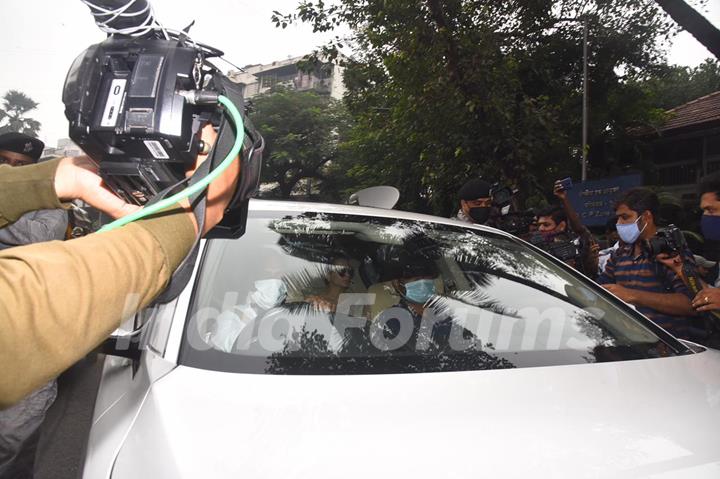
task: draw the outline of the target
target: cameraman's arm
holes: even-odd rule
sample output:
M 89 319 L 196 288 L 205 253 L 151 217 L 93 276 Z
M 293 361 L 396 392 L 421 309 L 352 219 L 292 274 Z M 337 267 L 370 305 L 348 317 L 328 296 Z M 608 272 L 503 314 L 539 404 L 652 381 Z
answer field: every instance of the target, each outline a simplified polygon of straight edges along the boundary
M 674 316 L 694 316 L 697 314 L 692 307 L 689 293 L 681 278 L 671 271 L 667 271 L 666 277 L 666 281 L 672 285 L 672 292 L 666 293 L 662 293 L 648 292 L 630 288 L 615 284 L 609 285 L 604 285 L 604 287 L 624 301 L 636 306 L 651 308 L 661 313 Z
M 173 272 L 190 249 L 196 236 L 197 226 L 187 204 L 107 233 L 99 233 L 71 241 L 42 243 L 8 249 L 0 253 L 0 407 L 7 407 L 73 364 L 96 346 L 126 318 L 149 303 L 164 288 Z M 6 222 L 13 221 L 23 208 L 4 206 L 21 192 L 36 192 L 27 199 L 32 207 L 52 207 L 61 203 L 58 199 L 79 198 L 111 215 L 133 208 L 101 187 L 101 179 L 74 159 L 67 158 L 42 169 L 43 175 L 29 167 L 18 167 L 26 176 L 0 168 L 0 193 L 0 211 Z M 220 221 L 235 189 L 240 170 L 239 161 L 235 162 L 209 186 L 204 234 Z M 6 181 L 10 172 L 15 181 Z M 200 155 L 198 166 L 207 156 Z
M 690 299 L 686 294 L 680 293 L 655 293 L 625 288 L 628 294 L 624 300 L 636 306 L 651 308 L 661 313 L 674 316 L 694 316 L 697 314 L 691 305 Z
M 582 252 L 583 271 L 590 278 L 596 278 L 599 270 L 599 246 L 593 235 L 584 227 L 584 232 L 580 236 L 583 245 Z
M 61 160 L 54 160 L 23 167 L 12 167 L 8 165 L 0 165 L 0 228 L 4 228 L 18 220 L 26 213 L 42 209 L 49 209 L 66 208 L 68 204 L 64 204 L 59 201 L 54 188 L 54 176 Z
M 3 299 L 0 308 L 0 362 L 3 371 L 0 375 L 0 408 L 7 407 L 76 362 L 106 338 L 123 320 L 148 304 L 166 285 L 170 276 L 192 246 L 195 236 L 195 228 L 187 213 L 177 208 L 174 213 L 138 222 L 108 233 L 94 234 L 80 239 L 63 242 L 42 243 L 9 249 L 0 253 L 0 295 Z
M 0 229 L 15 222 L 28 212 L 45 209 L 69 208 L 69 202 L 60 200 L 80 199 L 101 211 L 114 218 L 118 218 L 138 209 L 137 206 L 127 204 L 102 186 L 102 180 L 96 173 L 97 166 L 87 157 L 77 157 L 59 159 L 21 167 L 12 167 L 0 164 Z
M 588 230 L 583 224 L 579 216 L 570 202 L 566 191 L 561 187 L 560 182 L 556 182 L 554 186 L 554 193 L 561 201 L 568 220 L 568 224 L 573 232 L 578 235 L 581 235 Z

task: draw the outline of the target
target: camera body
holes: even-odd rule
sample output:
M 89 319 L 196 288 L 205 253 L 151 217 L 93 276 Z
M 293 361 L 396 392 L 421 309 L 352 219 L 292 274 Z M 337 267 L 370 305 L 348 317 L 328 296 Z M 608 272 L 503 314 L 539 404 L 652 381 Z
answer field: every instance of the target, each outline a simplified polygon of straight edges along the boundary
M 515 191 L 511 188 L 507 186 L 503 186 L 498 183 L 492 185 L 490 190 L 490 194 L 492 201 L 493 206 L 500 209 L 505 207 L 511 204 Z
M 548 240 L 540 233 L 535 232 L 529 239 L 530 243 L 564 262 L 576 260 L 582 255 L 579 247 L 574 240 Z
M 241 153 L 242 175 L 228 212 L 218 229 L 230 230 L 228 236 L 235 236 L 243 232 L 247 199 L 256 193 L 259 183 L 263 141 L 246 117 L 241 89 L 204 60 L 221 52 L 191 43 L 182 37 L 170 39 L 111 36 L 104 41 L 91 46 L 74 61 L 66 77 L 63 95 L 70 136 L 99 166 L 101 175 L 109 188 L 128 203 L 143 205 L 165 190 L 180 186 L 205 145 L 201 142 L 200 131 L 208 122 L 217 128 L 225 122 L 223 110 L 217 103 L 217 97 L 222 94 L 229 98 L 244 115 L 245 137 Z M 213 168 L 230 150 L 230 145 L 225 145 L 225 150 L 211 158 Z
M 531 211 L 526 211 L 524 212 L 511 212 L 496 219 L 494 226 L 499 229 L 510 234 L 520 237 L 526 236 L 535 219 L 535 214 Z
M 181 45 L 172 40 L 112 38 L 92 46 L 76 59 L 67 75 L 63 96 L 70 127 L 70 138 L 100 164 L 100 172 L 110 188 L 127 202 L 142 205 L 162 190 L 177 183 L 194 163 L 199 150 L 199 131 L 203 122 L 219 123 L 221 113 L 216 106 L 207 105 L 199 106 L 187 104 L 178 91 L 196 89 L 194 75 L 201 75 L 197 68 L 198 55 L 195 49 Z
M 681 230 L 674 225 L 669 225 L 668 227 L 658 229 L 657 234 L 646 242 L 650 256 L 653 257 L 663 253 L 673 256 L 679 254 L 687 249 L 687 243 Z

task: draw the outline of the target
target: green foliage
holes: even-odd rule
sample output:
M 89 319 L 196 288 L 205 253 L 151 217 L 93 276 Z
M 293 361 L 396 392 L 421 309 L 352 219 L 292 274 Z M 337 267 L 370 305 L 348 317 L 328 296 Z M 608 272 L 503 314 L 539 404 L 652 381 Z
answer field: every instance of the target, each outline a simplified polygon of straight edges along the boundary
M 553 179 L 568 175 L 579 176 L 580 165 L 569 153 L 571 147 L 579 147 L 581 141 L 582 81 L 582 22 L 562 19 L 586 20 L 589 29 L 590 136 L 591 173 L 604 173 L 604 144 L 624 135 L 630 125 L 656 120 L 658 113 L 643 89 L 629 79 L 641 77 L 652 66 L 664 62 L 659 45 L 673 34 L 672 24 L 652 0 L 422 0 L 346 0 L 341 3 L 301 2 L 294 14 L 273 16 L 279 28 L 294 22 L 309 22 L 315 31 L 327 31 L 344 24 L 351 29 L 351 38 L 337 39 L 316 52 L 317 58 L 338 58 L 339 44 L 349 44 L 357 54 L 346 65 L 347 107 L 355 122 L 347 140 L 343 169 L 357 188 L 385 183 L 401 189 L 401 208 L 447 214 L 456 209 L 456 191 L 465 180 L 477 175 L 508 182 L 527 192 L 539 188 L 548 191 Z
M 0 133 L 17 132 L 36 137 L 41 125 L 38 121 L 26 116 L 27 113 L 37 108 L 38 104 L 25 94 L 17 90 L 9 90 L 2 98 L 2 107 L 0 107 Z
M 713 92 L 720 91 L 720 61 L 708 58 L 704 63 L 694 68 L 663 65 L 658 67 L 650 76 L 641 82 L 653 105 L 664 110 L 670 109 Z
M 262 133 L 266 143 L 261 181 L 277 183 L 279 197 L 287 198 L 303 179 L 312 178 L 320 181 L 326 195 L 337 194 L 337 185 L 327 171 L 332 163 L 338 159 L 339 146 L 347 130 L 348 118 L 342 103 L 327 96 L 311 92 L 301 92 L 284 89 L 277 89 L 270 93 L 254 98 L 253 103 L 255 111 L 251 116 L 255 125 Z

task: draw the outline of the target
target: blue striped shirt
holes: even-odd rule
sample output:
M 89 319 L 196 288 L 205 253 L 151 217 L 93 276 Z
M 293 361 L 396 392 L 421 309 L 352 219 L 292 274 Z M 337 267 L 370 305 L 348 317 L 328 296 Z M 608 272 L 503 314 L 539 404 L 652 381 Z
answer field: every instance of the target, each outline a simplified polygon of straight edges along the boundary
M 627 288 L 655 293 L 681 293 L 691 297 L 690 293 L 680 277 L 666 267 L 649 256 L 644 246 L 640 254 L 635 256 L 634 244 L 630 245 L 621 243 L 620 247 L 612 254 L 607 262 L 605 270 L 598 278 L 598 284 L 617 284 Z M 690 318 L 685 316 L 673 316 L 662 313 L 652 308 L 638 306 L 637 310 L 676 337 L 687 338 L 688 328 L 690 324 Z M 692 254 L 686 254 L 685 258 L 692 258 Z

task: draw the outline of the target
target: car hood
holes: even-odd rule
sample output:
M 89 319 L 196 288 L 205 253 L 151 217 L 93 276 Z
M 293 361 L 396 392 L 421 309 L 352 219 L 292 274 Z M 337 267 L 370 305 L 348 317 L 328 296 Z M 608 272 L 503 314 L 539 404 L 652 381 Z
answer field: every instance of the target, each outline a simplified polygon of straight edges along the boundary
M 394 375 L 330 376 L 286 376 L 220 373 L 181 366 L 154 384 L 115 462 L 112 478 L 198 478 L 361 478 L 378 477 L 449 478 L 482 477 L 622 478 L 627 477 L 720 478 L 720 352 L 711 351 L 680 357 L 611 363 L 504 370 Z

